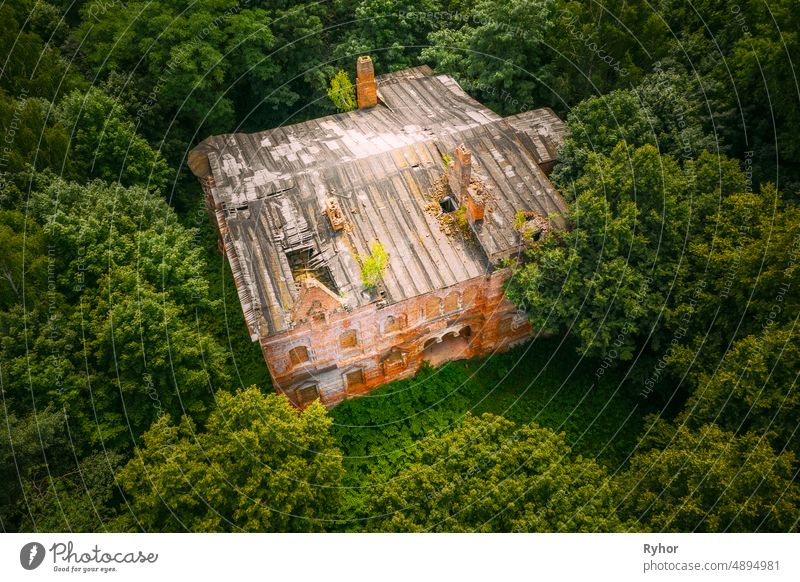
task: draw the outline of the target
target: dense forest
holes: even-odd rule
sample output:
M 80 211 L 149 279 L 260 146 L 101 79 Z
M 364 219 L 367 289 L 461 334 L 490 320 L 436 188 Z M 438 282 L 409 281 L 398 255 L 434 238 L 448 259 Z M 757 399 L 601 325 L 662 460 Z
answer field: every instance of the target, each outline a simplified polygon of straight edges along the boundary
M 800 87 L 800 15 L 794 0 L 327 0 L 319 2 L 282 0 L 14 0 L 0 4 L 0 378 L 3 423 L 0 432 L 0 525 L 3 531 L 699 531 L 797 531 L 800 527 L 800 418 L 798 317 L 800 313 Z M 570 205 L 570 230 L 552 233 L 515 261 L 506 294 L 529 312 L 535 337 L 506 354 L 429 369 L 329 410 L 317 403 L 300 412 L 273 391 L 258 345 L 250 342 L 228 265 L 219 252 L 196 179 L 187 171 L 186 152 L 208 135 L 270 128 L 327 115 L 347 107 L 334 91 L 354 77 L 356 56 L 370 53 L 378 73 L 424 64 L 453 75 L 470 94 L 503 116 L 547 105 L 565 119 L 570 131 L 551 179 Z

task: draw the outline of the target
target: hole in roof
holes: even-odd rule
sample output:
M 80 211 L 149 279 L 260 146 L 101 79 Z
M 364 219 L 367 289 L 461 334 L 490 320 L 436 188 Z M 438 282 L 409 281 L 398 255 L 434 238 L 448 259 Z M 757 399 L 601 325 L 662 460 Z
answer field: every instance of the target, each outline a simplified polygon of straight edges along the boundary
M 456 211 L 458 207 L 452 197 L 446 195 L 440 202 L 440 206 L 443 212 L 450 213 Z
M 303 276 L 311 276 L 335 293 L 338 291 L 330 270 L 327 264 L 320 253 L 314 248 L 306 247 L 287 251 L 286 256 L 288 260 L 292 275 L 295 281 L 299 280 Z

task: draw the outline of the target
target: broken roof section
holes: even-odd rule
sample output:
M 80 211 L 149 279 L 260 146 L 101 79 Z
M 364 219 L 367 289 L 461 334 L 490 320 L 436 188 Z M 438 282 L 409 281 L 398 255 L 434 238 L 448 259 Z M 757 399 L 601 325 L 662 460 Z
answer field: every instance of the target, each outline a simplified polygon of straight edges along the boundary
M 561 229 L 566 205 L 540 168 L 551 168 L 564 133 L 564 124 L 550 109 L 540 109 L 504 119 L 468 96 L 450 75 L 434 75 L 426 65 L 377 77 L 378 105 L 253 134 L 232 134 L 209 137 L 189 153 L 189 166 L 198 177 L 208 182 L 219 219 L 224 220 L 223 238 L 230 262 L 237 270 L 237 284 L 253 338 L 283 332 L 303 320 L 296 308 L 307 275 L 327 286 L 347 310 L 377 301 L 392 303 L 447 287 L 490 271 L 496 262 L 521 248 L 519 235 L 514 228 L 514 216 L 521 209 L 549 217 Z M 446 234 L 428 208 L 445 171 L 443 156 L 451 156 L 460 143 L 472 152 L 472 175 L 489 195 L 484 218 L 472 227 L 479 245 Z M 380 241 L 390 257 L 379 291 L 363 289 L 359 257 L 367 255 L 372 241 Z

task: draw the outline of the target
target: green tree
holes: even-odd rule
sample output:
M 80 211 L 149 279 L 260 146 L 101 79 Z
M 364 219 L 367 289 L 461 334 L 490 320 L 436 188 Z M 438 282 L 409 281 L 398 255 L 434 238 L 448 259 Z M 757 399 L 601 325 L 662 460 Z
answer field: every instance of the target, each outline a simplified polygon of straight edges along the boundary
M 163 199 L 141 187 L 124 188 L 117 184 L 110 185 L 97 179 L 84 186 L 39 174 L 34 184 L 29 203 L 30 215 L 45 227 L 48 242 L 58 250 L 56 264 L 60 283 L 75 297 L 87 289 L 96 288 L 101 277 L 115 267 L 135 266 L 140 277 L 189 313 L 195 308 L 206 309 L 212 306 L 208 296 L 208 283 L 204 276 L 204 260 L 201 249 L 195 242 L 196 232 L 182 225 L 174 212 Z
M 103 390 L 96 395 L 95 406 L 103 411 L 103 422 L 99 425 L 92 417 L 84 418 L 85 430 L 92 430 L 101 440 L 119 443 L 128 441 L 144 432 L 154 420 L 166 412 L 177 414 L 184 412 L 196 419 L 204 418 L 215 387 L 227 383 L 229 378 L 225 365 L 225 355 L 217 340 L 183 313 L 181 308 L 139 277 L 130 267 L 115 269 L 99 281 L 97 292 L 86 292 L 83 299 L 93 307 L 87 309 L 84 326 L 89 333 L 84 345 L 88 362 L 118 390 Z
M 669 54 L 674 36 L 662 18 L 646 0 L 603 0 L 596 2 L 582 2 L 574 0 L 559 0 L 553 17 L 554 23 L 548 30 L 541 50 L 544 54 L 543 65 L 538 73 L 543 82 L 538 94 L 543 101 L 560 110 L 592 96 L 604 95 L 615 89 L 631 87 L 639 83 L 655 61 Z
M 749 336 L 762 337 L 766 328 L 792 326 L 800 310 L 800 295 L 791 291 L 797 280 L 799 267 L 795 258 L 800 232 L 800 212 L 795 204 L 786 201 L 773 185 L 768 184 L 756 191 L 737 191 L 727 194 L 728 187 L 724 186 L 719 200 L 707 195 L 706 207 L 716 207 L 712 215 L 692 217 L 693 235 L 687 246 L 685 275 L 674 291 L 674 305 L 665 313 L 666 325 L 673 330 L 683 329 L 687 338 L 670 359 L 681 375 L 688 373 L 694 385 L 699 386 L 705 384 L 734 343 Z M 697 172 L 699 182 L 725 181 L 730 172 L 722 164 L 717 171 L 710 165 Z M 746 366 L 746 361 L 728 360 L 732 366 Z M 745 349 L 740 355 L 750 357 Z
M 144 436 L 142 447 L 136 449 L 133 459 L 118 474 L 134 513 L 145 531 L 318 531 L 328 527 L 338 508 L 339 486 L 343 473 L 341 456 L 329 432 L 331 421 L 322 405 L 316 402 L 301 412 L 293 408 L 284 396 L 262 394 L 255 386 L 234 394 L 217 392 L 217 406 L 201 432 L 185 415 L 177 426 L 166 416 L 160 418 Z
M 413 65 L 420 47 L 425 45 L 428 33 L 437 28 L 444 22 L 435 17 L 441 11 L 443 2 L 436 0 L 356 0 L 347 10 L 347 18 L 354 20 L 341 43 L 337 45 L 333 54 L 349 63 L 354 61 L 357 55 L 370 54 L 376 66 L 376 71 L 385 72 L 402 69 Z
M 166 186 L 169 175 L 167 165 L 159 153 L 151 148 L 147 141 L 136 133 L 136 127 L 116 100 L 95 87 L 84 93 L 77 91 L 70 93 L 59 104 L 56 115 L 60 123 L 70 131 L 69 154 L 78 174 L 85 180 L 97 177 L 111 183 L 117 182 L 126 186 L 139 185 L 158 191 Z
M 370 246 L 370 254 L 361 257 L 362 266 L 361 271 L 362 284 L 365 288 L 370 289 L 375 287 L 382 278 L 387 267 L 388 267 L 389 257 L 382 243 L 377 241 L 373 241 Z
M 0 483 L 0 528 L 4 531 L 13 531 L 18 528 L 19 514 L 28 512 L 31 500 L 26 494 L 26 489 L 31 480 L 47 479 L 51 472 L 57 470 L 67 453 L 64 449 L 66 442 L 64 431 L 66 417 L 63 412 L 49 408 L 21 417 L 10 411 L 14 406 L 14 401 L 4 400 L 2 419 L 4 428 L 0 432 L 0 474 L 4 475 Z
M 553 174 L 553 180 L 567 196 L 571 193 L 572 183 L 581 176 L 591 154 L 610 155 L 619 142 L 624 142 L 632 151 L 647 144 L 656 146 L 660 152 L 679 160 L 696 158 L 704 151 L 718 152 L 720 145 L 708 127 L 710 123 L 706 107 L 706 97 L 700 93 L 698 83 L 684 74 L 667 69 L 649 75 L 638 85 L 629 89 L 619 89 L 603 95 L 591 97 L 577 104 L 570 112 L 567 118 L 569 132 L 559 153 L 559 163 Z
M 344 112 L 353 110 L 357 108 L 356 91 L 346 71 L 340 69 L 331 80 L 327 93 L 329 98 L 339 112 Z
M 747 336 L 734 343 L 714 372 L 703 372 L 697 380 L 694 390 L 680 417 L 693 427 L 714 423 L 728 431 L 750 431 L 769 437 L 776 449 L 788 447 L 796 453 L 799 449 L 796 438 L 792 438 L 800 411 L 800 397 L 797 390 L 797 372 L 800 367 L 800 350 L 797 331 L 793 324 L 779 327 L 771 323 L 760 334 Z
M 77 449 L 83 454 L 99 443 L 124 450 L 162 413 L 192 412 L 198 420 L 204 418 L 216 384 L 229 382 L 226 355 L 216 337 L 207 331 L 215 303 L 210 299 L 202 248 L 195 244 L 195 233 L 178 223 L 175 213 L 162 199 L 143 188 L 125 188 L 96 181 L 84 186 L 41 175 L 36 177 L 28 206 L 30 218 L 44 223 L 44 244 L 48 247 L 46 284 L 26 288 L 26 310 L 16 303 L 0 314 L 0 359 L 3 363 L 4 390 L 15 400 L 19 415 L 50 402 L 67 410 Z
M 730 52 L 730 63 L 724 69 L 721 62 L 714 72 L 718 78 L 729 79 L 729 74 L 734 76 L 727 82 L 735 84 L 737 96 L 729 94 L 729 99 L 735 103 L 747 127 L 746 135 L 739 125 L 737 134 L 742 150 L 754 150 L 755 167 L 776 182 L 782 177 L 790 178 L 792 191 L 800 187 L 800 143 L 794 130 L 800 123 L 800 96 L 793 72 L 795 63 L 800 59 L 800 16 L 792 0 L 778 0 L 768 4 L 751 0 L 740 11 L 748 16 L 748 35 L 738 31 L 738 38 Z M 787 180 L 783 179 L 784 188 Z
M 17 177 L 21 191 L 26 190 L 28 181 L 23 174 L 29 169 L 40 170 L 47 168 L 66 178 L 75 178 L 74 169 L 68 156 L 69 134 L 66 128 L 58 123 L 53 114 L 51 103 L 43 99 L 31 97 L 14 99 L 0 91 L 0 130 L 4 136 L 3 151 L 3 162 L 0 168 L 0 193 Z M 0 208 L 13 209 L 20 209 L 25 200 L 23 195 L 10 196 L 4 192 L 0 202 Z
M 241 2 L 234 0 L 197 0 L 190 9 L 170 3 L 136 0 L 100 11 L 91 4 L 83 5 L 81 23 L 74 35 L 87 62 L 101 80 L 112 79 L 112 71 L 126 71 L 129 88 L 115 80 L 121 92 L 137 96 L 127 109 L 140 121 L 142 133 L 153 142 L 163 142 L 162 152 L 169 161 L 180 164 L 186 150 L 198 137 L 229 132 L 236 127 L 259 130 L 286 123 L 287 109 L 297 102 L 314 109 L 315 93 L 323 94 L 329 70 L 319 64 L 327 59 L 324 26 L 329 17 L 331 3 Z
M 43 20 L 36 18 L 37 12 L 33 10 L 34 3 L 29 0 L 22 0 L 13 4 L 4 2 L 0 9 L 0 19 L 3 23 L 0 33 L 0 54 L 5 55 L 0 78 L 0 88 L 15 98 L 42 98 L 54 102 L 58 95 L 86 83 L 75 70 L 69 67 L 53 44 L 44 42 L 37 32 L 45 32 L 45 29 L 35 26 Z
M 748 223 L 744 209 L 734 211 L 742 195 L 736 194 L 745 183 L 737 162 L 705 152 L 695 160 L 684 160 L 683 165 L 651 144 L 635 149 L 620 141 L 608 156 L 591 153 L 577 180 L 572 183 L 569 218 L 574 228 L 567 232 L 553 234 L 527 253 L 525 262 L 517 269 L 507 288 L 510 298 L 528 310 L 534 329 L 568 332 L 579 338 L 581 353 L 625 362 L 646 344 L 653 353 L 662 354 L 680 335 L 680 346 L 669 349 L 671 360 L 681 356 L 689 366 L 697 353 L 688 347 L 731 337 L 724 332 L 707 339 L 707 327 L 715 322 L 734 334 L 741 311 L 727 309 L 719 314 L 721 299 L 732 300 L 734 291 L 723 293 L 732 263 L 746 267 L 743 283 L 764 275 L 775 281 L 784 275 L 779 261 L 786 267 L 788 259 L 767 233 L 770 216 L 750 214 L 758 229 L 747 226 L 748 236 L 762 241 L 742 252 L 737 226 Z M 794 222 L 787 219 L 776 230 L 778 239 L 788 245 Z M 756 308 L 748 286 L 737 288 L 736 297 L 742 296 L 742 309 Z M 762 244 L 770 249 L 768 265 L 774 265 L 759 276 Z
M 532 424 L 519 428 L 504 418 L 488 414 L 476 417 L 467 414 L 462 426 L 440 435 L 430 436 L 423 441 L 416 452 L 415 462 L 378 486 L 369 504 L 370 529 L 378 531 L 531 532 L 576 531 L 615 531 L 629 529 L 616 515 L 607 476 L 602 468 L 593 461 L 582 457 L 572 458 L 564 436 Z
M 23 291 L 27 289 L 27 301 L 31 302 L 32 295 L 45 289 L 47 262 L 45 255 L 45 240 L 41 227 L 31 220 L 26 220 L 24 215 L 17 211 L 0 211 L 0 246 L 3 250 L 0 260 L 0 309 L 6 309 L 15 304 L 21 304 L 23 300 Z
M 745 532 L 766 531 L 781 532 L 796 531 L 800 522 L 800 488 L 794 481 L 793 455 L 789 453 L 776 454 L 764 439 L 752 434 L 738 434 L 724 431 L 712 423 L 693 431 L 683 426 L 676 427 L 659 420 L 652 426 L 640 452 L 633 456 L 628 469 L 616 481 L 622 498 L 619 509 L 621 515 L 656 531 L 679 532 Z
M 711 282 L 713 291 L 723 295 L 730 313 L 722 320 L 727 324 L 726 337 L 732 337 L 743 313 L 749 316 L 740 332 L 750 330 L 754 333 L 760 332 L 767 320 L 777 323 L 788 323 L 795 319 L 800 308 L 800 295 L 782 290 L 796 281 L 800 268 L 796 260 L 796 255 L 800 233 L 800 210 L 795 204 L 786 200 L 773 184 L 766 184 L 757 191 L 734 193 L 720 201 L 719 210 L 712 220 L 706 223 L 693 248 L 699 257 L 705 258 L 713 278 Z M 773 309 L 776 301 L 783 304 L 777 310 Z
M 527 308 L 534 329 L 569 331 L 580 338 L 580 351 L 602 357 L 613 351 L 623 360 L 631 359 L 637 344 L 637 338 L 651 327 L 664 300 L 661 290 L 675 276 L 687 218 L 687 205 L 683 197 L 688 188 L 687 181 L 675 160 L 660 156 L 654 146 L 644 146 L 631 154 L 623 142 L 608 157 L 592 154 L 586 171 L 575 184 L 575 195 L 568 214 L 575 228 L 569 232 L 548 237 L 540 246 L 529 252 L 527 263 L 516 271 L 509 283 L 508 292 L 512 300 Z
M 539 86 L 538 74 L 543 63 L 544 37 L 553 26 L 556 2 L 552 0 L 478 0 L 470 12 L 460 14 L 452 27 L 434 31 L 429 34 L 430 47 L 423 50 L 420 57 L 434 64 L 437 70 L 453 74 L 467 90 L 488 105 L 505 113 L 528 109 Z
M 116 488 L 114 472 L 122 460 L 123 456 L 111 451 L 91 455 L 81 460 L 79 465 L 60 475 L 50 475 L 26 484 L 27 507 L 19 531 L 58 532 L 77 532 L 90 533 L 126 529 L 126 523 L 116 515 L 113 499 Z
M 271 32 L 275 39 L 275 50 L 270 56 L 276 63 L 274 74 L 263 80 L 257 78 L 250 80 L 250 75 L 246 73 L 247 82 L 234 97 L 238 115 L 247 128 L 257 131 L 287 123 L 287 113 L 293 106 L 297 107 L 301 120 L 330 113 L 324 98 L 326 86 L 336 70 L 329 64 L 332 48 L 341 37 L 343 30 L 341 26 L 335 26 L 333 13 L 341 2 L 297 2 L 293 0 L 256 0 L 249 5 L 265 10 L 269 15 Z M 262 103 L 263 98 L 264 84 L 268 90 L 267 99 Z M 346 66 L 351 67 L 355 61 L 355 57 L 346 61 Z M 348 14 L 345 20 L 352 21 L 352 16 Z

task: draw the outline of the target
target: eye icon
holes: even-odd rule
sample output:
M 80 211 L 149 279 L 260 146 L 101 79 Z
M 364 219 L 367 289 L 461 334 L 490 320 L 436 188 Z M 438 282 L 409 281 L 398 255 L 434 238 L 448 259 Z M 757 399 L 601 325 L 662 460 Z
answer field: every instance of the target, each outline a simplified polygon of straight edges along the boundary
M 33 570 L 40 566 L 45 557 L 45 549 L 43 545 L 37 542 L 30 542 L 23 546 L 20 552 L 20 562 L 23 568 L 27 570 Z

